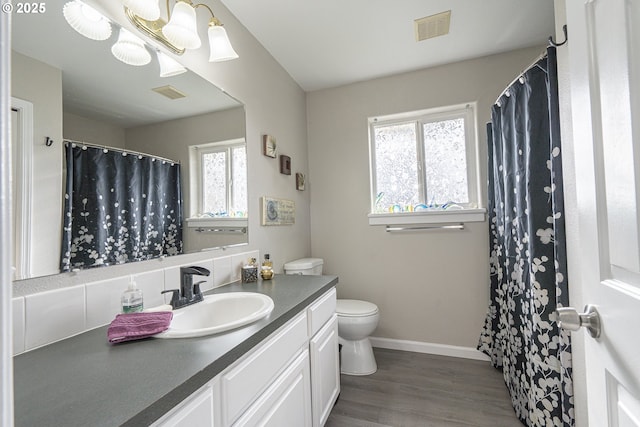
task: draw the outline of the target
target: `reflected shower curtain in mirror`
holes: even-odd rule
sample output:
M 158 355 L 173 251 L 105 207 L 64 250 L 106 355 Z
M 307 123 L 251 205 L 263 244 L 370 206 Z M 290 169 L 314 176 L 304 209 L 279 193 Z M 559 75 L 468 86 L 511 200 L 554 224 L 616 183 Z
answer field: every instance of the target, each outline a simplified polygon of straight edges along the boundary
M 493 365 L 501 368 L 517 416 L 528 426 L 574 426 L 570 339 L 569 334 L 558 327 L 555 311 L 558 306 L 568 306 L 565 235 L 557 79 L 555 48 L 549 47 L 547 54 L 511 85 L 492 108 L 492 122 L 488 124 L 489 182 L 488 195 L 490 246 L 490 307 L 477 349 L 489 355 Z
M 62 271 L 139 261 L 167 255 L 176 255 L 182 253 L 182 201 L 179 163 L 169 161 L 135 153 L 128 153 L 115 149 L 98 148 L 72 143 L 66 143 L 66 184 L 61 267 Z

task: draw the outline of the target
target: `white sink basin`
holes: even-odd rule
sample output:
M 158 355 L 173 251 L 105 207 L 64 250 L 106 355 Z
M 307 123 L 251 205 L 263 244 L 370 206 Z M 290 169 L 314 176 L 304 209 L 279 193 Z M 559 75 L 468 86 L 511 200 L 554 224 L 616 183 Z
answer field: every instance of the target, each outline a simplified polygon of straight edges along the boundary
M 274 303 L 270 297 L 259 293 L 243 292 L 232 292 L 205 296 L 204 301 L 173 311 L 173 317 L 169 329 L 154 336 L 158 338 L 175 338 L 198 337 L 223 332 L 246 325 L 267 316 L 274 309 Z

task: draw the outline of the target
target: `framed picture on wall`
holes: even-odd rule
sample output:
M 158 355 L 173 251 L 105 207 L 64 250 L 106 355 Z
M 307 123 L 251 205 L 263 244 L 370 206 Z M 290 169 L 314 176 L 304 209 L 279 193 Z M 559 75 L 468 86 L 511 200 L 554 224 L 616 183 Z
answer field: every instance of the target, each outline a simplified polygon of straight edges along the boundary
M 276 138 L 270 135 L 263 135 L 263 153 L 264 155 L 272 158 L 276 158 L 277 157 L 276 150 Z
M 300 191 L 304 191 L 305 187 L 305 175 L 302 173 L 298 172 L 297 174 L 296 172 L 296 189 Z
M 283 199 L 279 199 L 265 196 L 266 197 L 262 197 L 262 212 L 261 225 L 271 226 L 276 225 L 290 225 L 295 223 L 295 201 Z
M 280 172 L 283 174 L 287 175 L 291 175 L 291 158 L 288 156 L 284 155 L 280 155 Z

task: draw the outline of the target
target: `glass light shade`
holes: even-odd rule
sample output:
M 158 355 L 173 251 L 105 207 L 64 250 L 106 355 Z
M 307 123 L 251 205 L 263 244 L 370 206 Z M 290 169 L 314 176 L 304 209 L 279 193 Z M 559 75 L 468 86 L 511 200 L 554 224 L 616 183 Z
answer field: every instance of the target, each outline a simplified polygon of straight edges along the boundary
M 184 73 L 188 70 L 178 62 L 169 56 L 160 51 L 157 52 L 158 61 L 160 65 L 160 77 L 168 77 L 173 76 Z
M 201 45 L 201 41 L 198 35 L 197 29 L 196 12 L 192 6 L 182 1 L 178 1 L 174 7 L 170 20 L 162 29 L 163 35 L 174 45 L 179 48 L 192 49 L 198 49 Z
M 159 0 L 121 0 L 121 3 L 137 16 L 144 19 L 148 21 L 155 21 L 159 19 L 160 15 Z
M 124 28 L 121 28 L 117 42 L 111 47 L 112 54 L 119 60 L 129 65 L 140 66 L 148 64 L 151 60 L 151 55 L 145 47 L 144 42 Z
M 63 7 L 63 14 L 66 20 L 72 28 L 82 35 L 90 39 L 99 41 L 108 39 L 111 35 L 112 29 L 110 21 L 102 14 L 90 6 L 78 0 L 67 2 Z
M 233 48 L 230 42 L 225 29 L 219 25 L 210 25 L 208 29 L 208 35 L 210 47 L 210 55 L 209 62 L 220 62 L 238 58 L 239 57 Z

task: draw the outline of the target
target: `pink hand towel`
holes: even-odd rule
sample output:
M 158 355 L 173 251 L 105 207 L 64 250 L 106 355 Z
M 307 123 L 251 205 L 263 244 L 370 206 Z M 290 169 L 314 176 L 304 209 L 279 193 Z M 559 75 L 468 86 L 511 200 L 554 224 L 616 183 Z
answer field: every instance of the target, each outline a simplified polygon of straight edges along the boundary
M 167 330 L 169 327 L 173 316 L 173 312 L 146 312 L 144 313 L 138 313 L 118 314 L 111 323 L 108 329 L 108 339 L 110 343 L 115 343 L 146 338 Z

